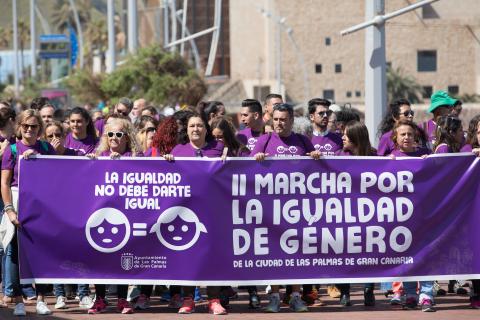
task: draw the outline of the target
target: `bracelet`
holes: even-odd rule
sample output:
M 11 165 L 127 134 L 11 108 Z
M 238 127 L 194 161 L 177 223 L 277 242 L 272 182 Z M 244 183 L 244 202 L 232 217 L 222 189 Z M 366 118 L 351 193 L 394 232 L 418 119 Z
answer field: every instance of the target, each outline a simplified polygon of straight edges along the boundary
M 3 211 L 5 214 L 8 210 L 12 210 L 15 211 L 15 209 L 13 205 L 9 204 L 5 206 L 4 206 Z

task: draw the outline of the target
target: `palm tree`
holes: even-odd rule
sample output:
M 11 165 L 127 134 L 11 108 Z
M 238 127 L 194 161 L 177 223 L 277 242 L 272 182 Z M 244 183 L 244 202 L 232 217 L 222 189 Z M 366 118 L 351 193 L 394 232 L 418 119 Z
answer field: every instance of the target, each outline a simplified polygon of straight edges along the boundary
M 19 19 L 18 22 L 18 36 L 20 51 L 21 72 L 23 76 L 22 78 L 25 78 L 24 61 L 24 54 L 25 44 L 29 42 L 30 40 L 30 28 L 29 24 L 25 20 Z
M 401 68 L 393 69 L 388 66 L 386 75 L 387 79 L 387 101 L 393 101 L 402 98 L 406 99 L 414 103 L 420 102 L 423 93 L 423 89 L 421 85 L 417 83 L 413 77 L 403 74 L 403 70 Z
M 5 49 L 9 48 L 13 36 L 13 32 L 11 28 L 8 28 L 0 27 L 0 48 Z
M 69 2 L 64 0 L 57 0 L 51 17 L 53 25 L 62 33 L 67 30 L 69 26 L 75 26 L 75 21 L 72 9 Z M 91 16 L 90 12 L 91 8 L 90 7 L 91 1 L 87 0 L 81 0 L 76 2 L 77 11 L 79 16 L 80 23 L 83 24 L 89 21 Z

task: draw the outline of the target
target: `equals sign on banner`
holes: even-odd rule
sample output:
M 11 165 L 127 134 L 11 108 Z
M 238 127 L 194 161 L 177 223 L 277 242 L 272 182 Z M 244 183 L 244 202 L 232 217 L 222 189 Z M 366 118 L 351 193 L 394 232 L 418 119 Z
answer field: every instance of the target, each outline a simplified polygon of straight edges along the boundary
M 147 226 L 147 224 L 145 223 L 133 223 L 133 236 L 147 236 L 147 230 L 146 232 Z
M 246 175 L 244 174 L 233 174 L 232 177 L 232 196 L 245 196 L 246 192 Z

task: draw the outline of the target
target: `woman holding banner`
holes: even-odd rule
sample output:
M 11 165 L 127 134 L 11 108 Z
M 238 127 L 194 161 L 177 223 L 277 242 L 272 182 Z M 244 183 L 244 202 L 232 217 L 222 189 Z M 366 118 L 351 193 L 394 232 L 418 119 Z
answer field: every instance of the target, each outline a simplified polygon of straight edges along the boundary
M 82 156 L 94 152 L 98 142 L 96 130 L 93 122 L 89 113 L 85 109 L 78 107 L 76 107 L 71 110 L 69 117 L 69 125 L 71 132 L 67 136 L 65 140 L 65 147 L 75 150 L 76 154 Z
M 8 272 L 13 285 L 13 293 L 16 303 L 14 315 L 21 316 L 26 316 L 25 308 L 22 298 L 19 275 L 18 262 L 17 228 L 20 228 L 17 211 L 18 203 L 18 167 L 20 155 L 27 159 L 33 155 L 38 154 L 55 155 L 56 153 L 52 146 L 46 142 L 38 140 L 43 130 L 43 123 L 41 118 L 37 111 L 30 109 L 21 113 L 17 118 L 17 126 L 16 133 L 18 141 L 5 150 L 2 157 L 1 190 L 2 198 L 5 205 L 3 210 L 2 227 L 5 231 L 2 237 L 2 244 L 5 249 L 6 258 L 5 262 L 6 272 Z M 51 314 L 44 300 L 44 294 L 46 291 L 46 285 L 36 284 L 37 296 L 36 314 L 45 315 Z
M 107 156 L 113 159 L 118 159 L 122 157 L 130 157 L 141 156 L 143 155 L 139 149 L 139 148 L 131 122 L 125 119 L 117 118 L 109 120 L 105 126 L 104 133 L 101 138 L 100 143 L 95 154 L 91 153 L 87 154 L 87 157 L 94 159 L 99 156 Z M 88 311 L 89 314 L 95 314 L 104 312 L 107 306 L 105 298 L 106 294 L 106 284 L 96 284 L 95 287 L 96 295 L 96 299 L 93 305 Z M 128 284 L 123 285 L 117 285 L 117 292 L 118 297 L 117 306 L 117 311 L 123 314 L 129 314 L 133 313 L 133 308 L 127 300 L 128 288 Z
M 174 147 L 171 153 L 163 156 L 167 161 L 173 161 L 175 157 L 207 157 L 212 158 L 224 156 L 224 146 L 222 142 L 212 139 L 210 128 L 207 121 L 197 114 L 192 114 L 188 116 L 186 132 L 187 132 L 188 142 L 184 144 L 179 144 Z M 207 291 L 209 302 L 209 312 L 218 315 L 223 315 L 228 313 L 220 302 L 220 287 L 216 286 L 208 286 Z M 181 314 L 189 314 L 195 312 L 195 303 L 193 299 L 195 287 L 187 286 L 183 286 L 183 292 L 185 297 L 178 312 Z M 177 295 L 172 296 L 172 303 L 180 297 Z
M 375 149 L 371 146 L 367 127 L 363 123 L 356 121 L 350 121 L 345 126 L 342 137 L 343 145 L 343 149 L 336 152 L 336 156 L 375 156 L 377 153 Z M 364 287 L 364 306 L 375 306 L 374 283 L 366 283 Z M 340 303 L 344 306 L 351 306 L 350 295 L 350 284 L 345 283 L 336 285 L 341 292 Z

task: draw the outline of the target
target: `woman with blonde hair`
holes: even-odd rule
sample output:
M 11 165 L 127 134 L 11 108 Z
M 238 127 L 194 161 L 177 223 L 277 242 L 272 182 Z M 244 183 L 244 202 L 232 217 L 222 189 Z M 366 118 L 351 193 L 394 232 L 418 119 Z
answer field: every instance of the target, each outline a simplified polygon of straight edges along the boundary
M 5 261 L 6 269 L 10 272 L 9 276 L 12 282 L 13 288 L 12 297 L 14 297 L 16 303 L 14 315 L 21 316 L 25 316 L 26 314 L 21 292 L 18 264 L 18 254 L 17 235 L 16 228 L 20 227 L 17 211 L 18 205 L 18 168 L 20 155 L 27 159 L 36 154 L 55 155 L 56 153 L 54 149 L 49 143 L 39 140 L 43 130 L 43 122 L 37 110 L 30 109 L 22 112 L 17 118 L 16 134 L 18 140 L 4 151 L 2 159 L 1 184 L 1 193 L 5 206 L 1 226 L 6 231 L 2 237 L 2 245 L 5 249 L 6 258 Z M 38 296 L 36 310 L 38 314 L 45 315 L 52 314 L 44 301 L 45 285 L 37 284 L 36 288 Z
M 117 118 L 110 120 L 106 125 L 98 147 L 94 156 L 109 156 L 113 158 L 117 158 L 121 156 L 133 157 L 138 156 L 143 156 L 143 153 L 136 139 L 135 131 L 131 122 L 125 119 Z

